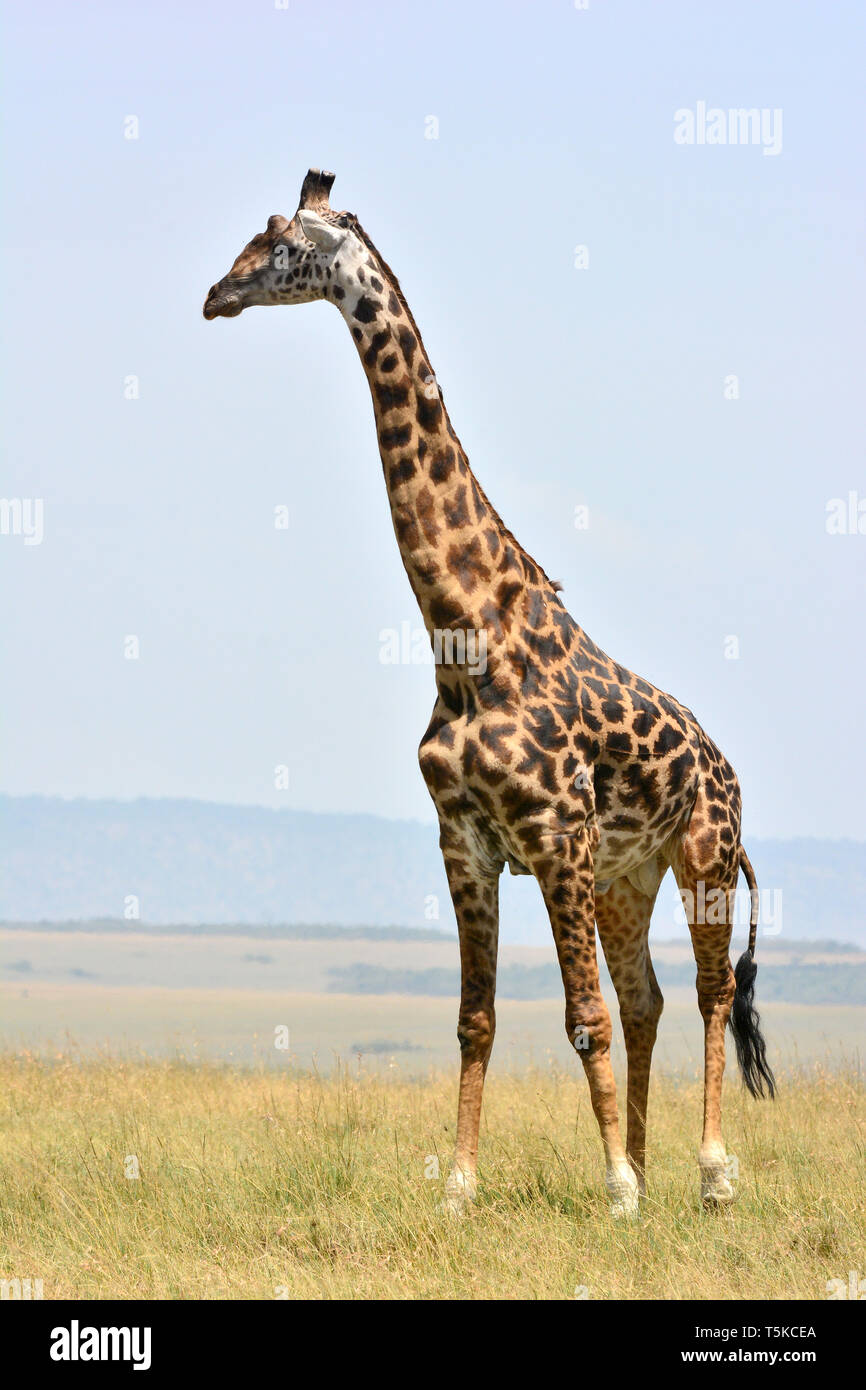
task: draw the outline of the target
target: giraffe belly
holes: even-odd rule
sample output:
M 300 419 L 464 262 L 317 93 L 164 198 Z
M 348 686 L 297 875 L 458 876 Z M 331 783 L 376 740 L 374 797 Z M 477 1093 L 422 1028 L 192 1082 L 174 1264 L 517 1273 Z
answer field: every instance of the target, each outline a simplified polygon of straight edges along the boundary
M 676 828 L 678 818 L 658 830 L 624 838 L 621 833 L 606 827 L 602 821 L 598 821 L 599 839 L 593 858 L 596 883 L 606 883 L 635 871 L 658 853 Z
M 597 801 L 595 822 L 598 830 L 598 842 L 593 855 L 596 881 L 608 881 L 632 872 L 653 859 L 683 822 L 695 800 L 699 783 L 698 765 L 696 760 L 675 790 L 667 795 L 651 794 L 649 781 L 645 797 L 636 792 L 636 779 L 629 769 L 633 764 L 625 763 L 612 770 L 609 764 L 602 764 L 602 774 L 596 767 L 595 780 Z M 652 760 L 645 760 L 646 768 L 652 769 Z M 661 765 L 658 771 L 662 774 L 667 770 Z

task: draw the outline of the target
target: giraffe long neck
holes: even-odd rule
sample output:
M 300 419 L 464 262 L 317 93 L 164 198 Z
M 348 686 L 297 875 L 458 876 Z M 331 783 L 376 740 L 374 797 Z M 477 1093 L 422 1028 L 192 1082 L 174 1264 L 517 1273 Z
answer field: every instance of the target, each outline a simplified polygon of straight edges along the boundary
M 528 582 L 542 585 L 555 597 L 547 577 L 514 540 L 480 487 L 451 424 L 415 322 L 392 273 L 370 245 L 368 255 L 331 291 L 353 335 L 370 388 L 385 479 L 395 533 L 408 577 L 431 638 L 445 630 L 489 630 L 504 637 L 510 611 L 516 613 Z

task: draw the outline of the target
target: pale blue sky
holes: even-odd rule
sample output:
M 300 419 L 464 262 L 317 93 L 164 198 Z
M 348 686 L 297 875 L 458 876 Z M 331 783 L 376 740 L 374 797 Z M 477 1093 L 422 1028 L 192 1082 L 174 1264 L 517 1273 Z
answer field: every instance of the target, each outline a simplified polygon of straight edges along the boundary
M 744 788 L 747 835 L 866 835 L 863 618 L 866 535 L 827 535 L 826 502 L 866 486 L 862 455 L 863 16 L 857 5 L 618 3 L 428 4 L 112 3 L 16 5 L 5 21 L 5 496 L 44 498 L 43 544 L 4 535 L 5 791 L 94 796 L 165 795 L 432 818 L 414 754 L 434 700 L 431 668 L 380 664 L 380 630 L 419 621 L 391 531 L 366 384 L 343 321 L 330 305 L 250 311 L 235 321 L 203 321 L 203 295 L 272 212 L 292 213 L 308 165 L 336 170 L 333 204 L 354 210 L 400 277 L 471 463 L 509 526 L 563 586 L 569 610 L 607 651 L 688 703 L 735 764 Z M 783 149 L 675 145 L 674 111 L 697 105 L 782 109 Z M 273 508 L 289 505 L 290 530 L 274 530 Z M 140 637 L 140 660 L 124 660 L 125 635 Z M 273 787 L 274 765 L 289 765 L 289 790 Z M 127 375 L 140 377 L 140 400 L 123 399 Z M 727 375 L 739 377 L 740 399 L 723 398 Z M 589 269 L 574 269 L 575 246 L 589 247 Z M 589 506 L 589 530 L 572 525 L 578 504 Z M 123 139 L 127 115 L 139 119 L 140 139 Z M 724 658 L 728 636 L 739 637 L 740 659 Z M 429 115 L 439 118 L 439 139 L 424 138 Z

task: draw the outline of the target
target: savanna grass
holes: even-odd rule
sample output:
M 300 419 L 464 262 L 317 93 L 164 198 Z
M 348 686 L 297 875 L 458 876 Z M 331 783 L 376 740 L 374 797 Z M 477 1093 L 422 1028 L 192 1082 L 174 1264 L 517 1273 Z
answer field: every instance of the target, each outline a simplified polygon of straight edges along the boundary
M 555 1070 L 490 1075 L 485 1099 L 479 1201 L 469 1217 L 457 1222 L 438 1209 L 453 1135 L 455 1074 L 436 1073 L 421 1081 L 405 1080 L 396 1069 L 339 1068 L 332 1076 L 287 1075 L 169 1062 L 0 1057 L 0 1277 L 42 1279 L 45 1298 L 483 1298 L 825 1299 L 827 1281 L 865 1272 L 863 1092 L 855 1071 L 782 1075 L 778 1102 L 754 1103 L 732 1079 L 725 1090 L 727 1148 L 738 1164 L 737 1202 L 727 1210 L 709 1213 L 699 1206 L 697 1161 L 702 1089 L 694 1079 L 654 1081 L 650 1102 L 649 1196 L 638 1222 L 614 1224 L 607 1214 L 597 1133 L 582 1075 Z

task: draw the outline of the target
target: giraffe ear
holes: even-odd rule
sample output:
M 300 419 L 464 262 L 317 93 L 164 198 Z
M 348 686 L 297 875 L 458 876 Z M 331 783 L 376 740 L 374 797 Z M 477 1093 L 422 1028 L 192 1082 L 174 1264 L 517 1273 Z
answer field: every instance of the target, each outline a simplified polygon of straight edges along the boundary
M 299 209 L 297 214 L 304 236 L 322 250 L 334 251 L 341 245 L 347 234 L 346 229 L 333 226 L 322 218 L 318 213 L 305 209 Z

